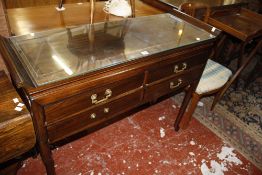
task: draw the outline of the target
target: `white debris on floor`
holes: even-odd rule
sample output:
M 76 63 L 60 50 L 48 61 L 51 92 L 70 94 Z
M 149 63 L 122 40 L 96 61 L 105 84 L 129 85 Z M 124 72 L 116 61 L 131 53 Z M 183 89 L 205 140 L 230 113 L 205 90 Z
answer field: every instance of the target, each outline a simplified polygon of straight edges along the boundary
M 235 148 L 224 147 L 226 146 L 222 147 L 221 153 L 218 153 L 217 156 L 218 158 L 226 163 L 232 163 L 236 165 L 238 165 L 242 164 L 242 161 L 237 158 L 235 153 L 233 153 L 234 149 Z
M 165 129 L 164 128 L 160 128 L 160 136 L 161 138 L 165 137 Z
M 189 155 L 194 156 L 196 155 L 192 152 L 189 152 Z
M 161 116 L 160 118 L 159 116 L 159 121 L 161 121 L 165 119 L 165 116 Z
M 201 171 L 203 175 L 224 175 L 224 172 L 228 171 L 228 166 L 237 165 L 243 164 L 242 163 L 242 161 L 237 158 L 235 153 L 233 153 L 234 149 L 226 146 L 224 146 L 221 148 L 221 152 L 217 154 L 218 159 L 219 157 L 220 163 L 214 160 L 211 160 L 210 165 L 212 167 L 208 168 L 208 167 L 205 161 L 206 160 L 202 160 Z
M 195 141 L 191 140 L 190 143 L 190 145 L 196 145 Z
M 201 171 L 203 175 L 224 175 L 224 170 L 225 172 L 226 168 L 221 166 L 219 163 L 213 160 L 211 160 L 211 168 L 209 169 L 207 165 L 205 164 L 207 163 L 202 163 L 201 167 Z
M 94 170 L 90 170 L 89 173 L 90 171 L 90 175 L 94 175 Z
M 167 160 L 161 160 L 160 163 L 166 164 L 170 164 L 172 163 Z

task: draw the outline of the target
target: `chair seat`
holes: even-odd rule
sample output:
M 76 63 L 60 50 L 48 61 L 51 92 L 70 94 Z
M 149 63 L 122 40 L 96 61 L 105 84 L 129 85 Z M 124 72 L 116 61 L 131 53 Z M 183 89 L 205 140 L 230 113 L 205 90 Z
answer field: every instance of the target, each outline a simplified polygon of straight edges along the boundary
M 232 71 L 220 64 L 210 59 L 208 59 L 208 60 L 203 73 L 200 80 L 197 88 L 196 91 L 197 94 L 203 94 L 220 88 L 226 83 L 232 74 Z

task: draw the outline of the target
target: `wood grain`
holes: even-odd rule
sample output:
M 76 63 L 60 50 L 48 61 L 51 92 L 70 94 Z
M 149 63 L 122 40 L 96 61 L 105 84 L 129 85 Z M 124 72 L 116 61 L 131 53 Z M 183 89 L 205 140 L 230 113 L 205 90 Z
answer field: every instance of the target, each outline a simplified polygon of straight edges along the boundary
M 58 2 L 58 0 L 3 0 L 7 7 L 8 8 L 21 8 L 37 6 L 41 6 L 57 4 Z M 64 4 L 65 3 L 74 3 L 85 2 L 89 2 L 89 0 L 65 0 Z
M 5 13 L 4 9 L 4 5 L 2 1 L 0 0 L 0 16 L 4 15 Z
M 208 20 L 208 23 L 220 29 L 237 38 L 243 41 L 251 40 L 252 39 L 261 35 L 262 31 L 262 15 L 251 11 L 244 8 L 230 8 L 232 9 L 217 10 L 213 12 Z
M 72 26 L 84 24 L 88 24 L 90 21 L 90 3 L 83 3 L 82 5 L 72 4 L 66 4 L 65 6 L 66 10 L 62 12 L 59 12 L 56 10 L 54 5 L 37 7 L 24 8 L 12 9 L 8 9 L 7 11 L 10 24 L 11 32 L 16 35 L 20 35 L 24 34 L 33 33 L 45 30 L 57 28 L 63 28 L 67 26 Z M 149 6 L 145 4 L 139 0 L 136 0 L 136 16 L 144 16 L 163 13 L 162 11 L 155 8 Z M 96 2 L 96 12 L 94 22 L 104 22 L 106 15 L 103 10 L 104 2 Z M 109 21 L 123 19 L 112 15 L 109 17 Z
M 32 148 L 35 144 L 35 137 L 33 125 L 30 115 L 25 106 L 21 107 L 24 109 L 21 112 L 14 110 L 18 103 L 13 103 L 13 98 L 17 98 L 21 103 L 22 101 L 18 95 L 6 76 L 2 70 L 0 73 L 0 86 L 1 90 L 0 95 L 1 96 L 0 101 L 0 163 L 16 157 L 24 153 Z
M 142 87 L 144 73 L 138 73 L 137 75 L 133 76 L 131 76 L 127 79 L 118 80 L 108 79 L 109 81 L 108 82 L 104 82 L 104 84 L 100 83 L 99 82 L 99 86 L 87 88 L 85 92 L 80 94 L 78 94 L 60 101 L 53 104 L 45 107 L 46 115 L 46 120 L 48 124 L 48 125 L 58 121 L 59 120 L 64 120 L 69 117 L 70 118 L 77 112 L 83 111 L 93 107 L 96 104 L 92 104 L 91 97 L 93 94 L 97 94 L 97 99 L 100 100 L 104 98 L 105 98 L 105 91 L 109 88 L 112 92 L 112 96 L 109 97 L 109 100 L 114 99 L 118 96 L 125 93 L 137 88 Z M 126 88 L 121 88 L 124 87 Z
M 6 11 L 5 6 L 1 0 L 0 3 L 0 35 L 8 37 L 6 36 L 10 36 L 9 24 L 6 17 Z
M 190 85 L 190 91 L 187 92 L 186 99 L 182 105 L 182 111 L 179 112 L 179 119 L 181 119 L 189 101 L 192 93 L 195 88 L 204 68 L 204 62 L 207 60 L 215 39 L 212 39 L 207 41 L 172 49 L 121 64 L 67 79 L 37 87 L 29 86 L 26 84 L 22 85 L 21 96 L 30 98 L 31 110 L 36 131 L 39 149 L 48 174 L 55 174 L 54 163 L 51 152 L 50 145 L 67 137 L 91 128 L 99 128 L 98 125 L 106 123 L 109 120 L 117 118 L 117 115 L 122 114 L 152 100 L 152 96 L 157 98 L 162 96 L 169 95 Z M 30 32 L 45 30 L 51 28 L 64 27 L 65 25 L 74 24 L 87 23 L 89 19 L 89 10 L 88 3 L 78 7 L 70 4 L 66 7 L 67 11 L 63 12 L 63 18 L 61 22 L 61 14 L 54 10 L 54 6 L 48 7 L 44 7 L 8 10 L 11 23 L 15 30 L 16 34 Z M 177 63 L 184 60 L 188 60 L 190 71 L 181 72 L 180 74 L 176 74 L 170 69 L 163 74 L 159 75 L 157 79 L 152 78 L 150 70 L 157 70 L 161 65 L 164 70 L 171 62 L 171 68 Z M 106 88 L 113 88 L 113 98 L 98 104 L 90 106 L 90 102 L 84 103 L 86 98 L 81 96 L 87 94 L 89 99 L 92 93 L 97 93 L 100 97 Z M 161 11 L 143 4 L 141 1 L 137 1 L 136 6 L 137 7 L 136 16 L 148 15 L 162 13 Z M 9 44 L 2 39 L 0 48 L 9 67 L 9 70 L 16 70 L 11 57 L 16 57 L 7 51 Z M 176 82 L 181 78 L 184 80 L 181 86 L 170 90 L 170 81 Z M 192 18 L 185 17 L 184 19 L 189 19 L 193 21 L 197 24 L 211 30 L 211 27 Z M 96 21 L 104 20 L 104 14 L 97 12 Z M 97 114 L 97 118 L 93 120 L 89 117 L 93 113 Z M 16 80 L 16 71 L 12 71 L 12 77 Z M 109 108 L 109 113 L 104 112 L 104 108 Z M 102 6 L 98 4 L 97 8 L 101 10 Z M 110 16 L 110 20 L 118 20 L 115 18 Z M 19 27 L 25 29 L 23 32 Z M 179 13 L 182 17 L 185 14 Z M 20 27 L 18 23 L 23 23 Z M 64 108 L 69 106 L 69 110 Z M 50 21 L 50 18 L 55 19 Z
M 100 124 L 104 123 L 110 118 L 116 117 L 117 115 L 125 112 L 141 104 L 142 88 L 137 88 L 137 89 L 126 95 L 121 95 L 123 96 L 111 102 L 109 102 L 102 104 L 83 112 L 79 113 L 76 114 L 69 119 L 59 122 L 52 126 L 48 127 L 48 133 L 50 141 L 50 143 L 54 143 L 56 141 L 61 140 L 64 138 L 89 128 L 96 127 Z M 96 115 L 96 118 L 91 118 L 92 113 Z M 105 108 L 108 108 L 108 112 L 106 114 L 104 111 Z
M 1 3 L 4 3 L 0 0 L 0 35 L 5 36 L 9 36 L 9 32 L 8 27 L 6 22 L 5 13 L 4 5 Z M 8 75 L 8 72 L 4 62 L 2 58 L 1 53 L 0 54 L 0 70 L 4 70 L 7 75 Z

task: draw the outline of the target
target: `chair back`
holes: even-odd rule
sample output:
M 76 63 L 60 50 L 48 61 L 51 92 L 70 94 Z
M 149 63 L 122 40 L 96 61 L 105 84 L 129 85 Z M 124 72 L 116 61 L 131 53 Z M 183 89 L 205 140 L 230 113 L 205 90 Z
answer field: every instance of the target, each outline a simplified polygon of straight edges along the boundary
M 208 5 L 201 3 L 184 3 L 180 5 L 179 10 L 191 16 L 201 20 L 205 22 L 209 21 L 208 20 L 208 18 L 210 14 L 210 7 Z

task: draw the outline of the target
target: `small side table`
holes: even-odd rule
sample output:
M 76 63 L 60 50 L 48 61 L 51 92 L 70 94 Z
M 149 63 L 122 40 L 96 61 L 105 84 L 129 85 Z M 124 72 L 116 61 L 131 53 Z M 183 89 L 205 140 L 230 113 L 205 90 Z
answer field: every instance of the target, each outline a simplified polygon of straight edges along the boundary
M 10 82 L 7 76 L 4 71 L 0 71 L 0 131 L 0 164 L 4 163 L 21 155 L 25 153 L 34 147 L 36 142 L 35 138 L 35 134 L 31 117 L 26 107 Z M 12 165 L 9 167 L 1 167 L 4 168 L 0 170 L 0 174 L 6 174 L 10 171 L 10 167 L 17 167 Z
M 225 9 L 218 9 L 212 12 L 208 20 L 209 24 L 223 31 L 239 40 L 240 46 L 240 55 L 238 59 L 238 67 L 231 82 L 230 82 L 224 87 L 224 91 L 221 93 L 221 97 L 223 94 L 231 84 L 233 81 L 238 79 L 238 76 L 242 71 L 249 63 L 253 58 L 257 51 L 262 45 L 262 15 L 256 13 L 251 11 L 244 8 L 236 7 L 232 7 Z M 250 49 L 250 45 L 252 46 Z

